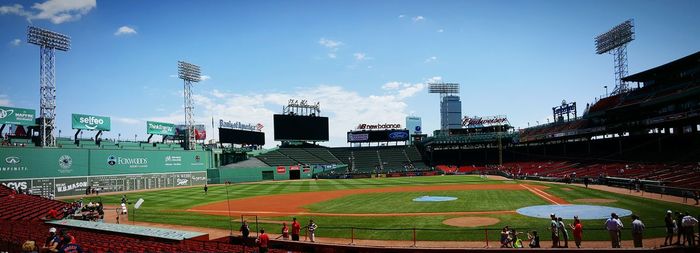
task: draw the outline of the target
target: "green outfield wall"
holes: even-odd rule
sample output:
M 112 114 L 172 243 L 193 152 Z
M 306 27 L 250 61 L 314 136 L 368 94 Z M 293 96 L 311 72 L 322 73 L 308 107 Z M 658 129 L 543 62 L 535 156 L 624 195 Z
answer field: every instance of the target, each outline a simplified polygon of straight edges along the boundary
M 300 168 L 296 168 L 296 166 L 278 166 L 276 167 L 264 167 L 242 168 L 227 168 L 207 169 L 207 176 L 210 183 L 215 184 L 229 182 L 235 183 L 246 182 L 253 182 L 271 180 L 277 181 L 295 179 L 311 179 L 313 171 L 309 169 Z M 292 173 L 298 174 L 298 178 L 291 176 Z
M 32 193 L 46 196 L 53 194 L 58 197 L 71 195 L 84 194 L 87 187 L 99 188 L 103 192 L 137 190 L 184 186 L 201 185 L 207 183 L 207 175 L 206 170 L 212 167 L 212 151 L 134 150 L 116 150 L 61 148 L 5 147 L 0 149 L 0 183 L 16 188 L 27 190 L 31 189 Z

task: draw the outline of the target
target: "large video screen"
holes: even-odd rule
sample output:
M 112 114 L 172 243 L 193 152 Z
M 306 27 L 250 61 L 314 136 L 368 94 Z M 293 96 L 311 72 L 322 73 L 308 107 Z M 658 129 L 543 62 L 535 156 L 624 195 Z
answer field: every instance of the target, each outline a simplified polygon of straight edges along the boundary
M 405 130 L 390 130 L 368 131 L 355 131 L 347 133 L 347 140 L 349 143 L 364 142 L 380 142 L 403 141 L 407 141 L 409 138 L 409 131 L 404 129 Z
M 274 114 L 274 139 L 277 141 L 287 140 L 320 141 L 328 141 L 329 137 L 328 122 L 328 117 L 286 115 Z
M 242 144 L 263 145 L 265 144 L 265 140 L 264 133 L 262 132 L 251 131 L 234 129 L 223 128 L 219 128 L 219 139 L 220 143 Z

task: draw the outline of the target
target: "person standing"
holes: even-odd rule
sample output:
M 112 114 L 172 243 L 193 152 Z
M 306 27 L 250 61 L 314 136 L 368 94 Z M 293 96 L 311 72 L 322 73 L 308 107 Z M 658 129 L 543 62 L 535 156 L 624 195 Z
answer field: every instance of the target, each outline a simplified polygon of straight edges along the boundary
M 668 210 L 664 219 L 666 231 L 666 235 L 665 240 L 663 246 L 671 245 L 673 242 L 674 229 L 675 231 L 676 229 L 674 221 L 672 217 L 672 211 Z
M 259 253 L 266 253 L 268 252 L 268 248 L 269 238 L 267 234 L 265 234 L 265 230 L 261 228 L 260 233 L 260 234 L 256 240 L 259 248 Z
M 248 224 L 247 221 L 243 221 L 243 222 L 239 230 L 241 233 L 244 240 L 248 238 L 249 237 L 250 229 Z
M 590 181 L 589 177 L 585 177 L 583 181 L 584 181 L 584 184 L 587 189 L 590 182 Z
M 582 240 L 582 224 L 578 217 L 579 216 L 574 216 L 574 222 L 573 224 L 569 224 L 570 228 L 572 229 L 575 242 L 577 248 L 580 248 Z
M 698 220 L 690 215 L 687 211 L 682 219 L 682 223 L 683 231 L 685 232 L 685 236 L 688 243 L 689 247 L 694 247 L 695 245 L 695 240 L 694 227 L 698 224 Z
M 123 194 L 121 199 L 121 203 L 124 204 L 126 204 L 128 200 L 125 194 Z
M 631 217 L 633 221 L 632 222 L 632 233 L 633 243 L 635 248 L 640 248 L 642 247 L 643 233 L 645 226 L 638 216 L 633 214 Z
M 299 237 L 301 228 L 296 218 L 293 218 L 292 227 L 292 240 L 295 241 L 299 241 Z
M 205 195 L 207 195 L 208 190 L 208 186 L 205 182 L 204 189 L 203 187 Z
M 684 227 L 682 225 L 683 216 L 680 212 L 676 212 L 675 214 L 676 218 L 675 218 L 677 230 L 677 239 L 675 244 L 678 245 L 685 245 L 686 239 L 686 235 L 684 231 Z M 682 237 L 682 241 L 681 239 Z
M 556 217 L 554 213 L 553 213 L 549 215 L 551 219 L 549 228 L 547 229 L 551 231 L 552 244 L 552 248 L 558 248 L 559 246 L 559 238 L 558 223 Z
M 560 237 L 563 238 L 564 242 L 564 248 L 568 248 L 568 232 L 564 223 L 562 217 L 558 217 L 557 227 L 559 231 Z
M 611 217 L 610 218 L 606 220 L 605 225 L 606 229 L 609 233 L 611 240 L 611 244 L 613 248 L 620 248 L 620 234 L 619 234 L 623 226 L 624 225 L 620 222 L 616 213 L 611 213 Z
M 314 222 L 314 220 L 312 219 L 310 219 L 308 227 L 308 230 L 309 238 L 311 242 L 315 242 L 315 231 L 318 227 Z

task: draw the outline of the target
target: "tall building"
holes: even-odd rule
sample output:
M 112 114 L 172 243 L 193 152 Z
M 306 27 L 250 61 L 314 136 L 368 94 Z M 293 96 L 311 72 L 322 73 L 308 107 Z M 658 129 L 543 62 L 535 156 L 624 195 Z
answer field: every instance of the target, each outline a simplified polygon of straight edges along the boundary
M 420 117 L 412 116 L 407 116 L 406 119 L 406 128 L 407 128 L 409 132 L 409 136 L 411 136 L 414 134 L 418 134 L 422 133 L 422 122 Z M 413 139 L 409 137 L 409 143 L 412 143 Z
M 443 97 L 440 105 L 441 121 L 441 129 L 445 130 L 450 129 L 456 129 L 461 128 L 461 118 L 462 114 L 461 111 L 461 104 L 460 97 L 451 95 Z

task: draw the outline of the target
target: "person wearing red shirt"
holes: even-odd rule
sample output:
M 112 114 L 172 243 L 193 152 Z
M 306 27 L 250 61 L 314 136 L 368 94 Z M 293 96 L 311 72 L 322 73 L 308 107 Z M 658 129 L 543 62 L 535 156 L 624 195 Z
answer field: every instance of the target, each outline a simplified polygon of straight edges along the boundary
M 293 218 L 292 227 L 292 240 L 295 241 L 299 241 L 299 237 L 301 228 L 300 224 L 298 223 L 296 218 Z
M 289 228 L 287 226 L 286 222 L 283 222 L 283 226 L 281 231 L 281 235 L 277 238 L 279 239 L 280 237 L 284 239 L 282 240 L 289 240 Z
M 58 217 L 59 215 L 57 210 L 53 208 L 48 211 L 47 219 L 58 219 Z
M 577 248 L 580 248 L 582 239 L 582 224 L 578 217 L 579 216 L 574 216 L 574 223 L 569 225 L 573 231 L 573 233 L 575 241 Z
M 261 228 L 260 233 L 260 234 L 257 240 L 259 248 L 259 253 L 267 253 L 268 251 L 268 246 L 269 238 L 267 234 L 265 234 L 265 230 Z

